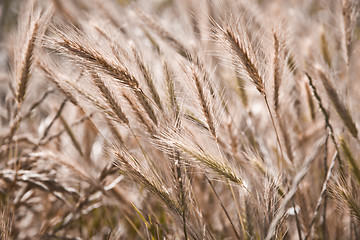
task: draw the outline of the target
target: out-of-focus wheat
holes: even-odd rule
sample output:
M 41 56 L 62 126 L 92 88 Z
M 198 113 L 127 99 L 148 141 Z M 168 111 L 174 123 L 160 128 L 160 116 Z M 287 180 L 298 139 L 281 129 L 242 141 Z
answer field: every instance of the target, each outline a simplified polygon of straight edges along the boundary
M 5 0 L 0 5 L 1 50 L 0 59 L 0 239 L 9 239 L 316 239 L 354 239 L 360 235 L 360 173 L 358 128 L 360 115 L 354 110 L 359 107 L 358 54 L 360 45 L 357 3 L 351 0 L 335 3 L 331 1 L 248 1 L 222 0 L 177 1 L 113 0 L 13 1 Z

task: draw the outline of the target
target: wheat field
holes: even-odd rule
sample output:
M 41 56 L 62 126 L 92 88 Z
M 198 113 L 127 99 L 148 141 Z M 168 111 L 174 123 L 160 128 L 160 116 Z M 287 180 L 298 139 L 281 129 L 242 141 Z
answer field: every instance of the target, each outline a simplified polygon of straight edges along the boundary
M 360 117 L 360 47 L 359 1 L 354 0 L 61 0 L 2 0 L 0 7 L 0 239 L 264 239 L 360 239 L 360 140 L 358 131 Z

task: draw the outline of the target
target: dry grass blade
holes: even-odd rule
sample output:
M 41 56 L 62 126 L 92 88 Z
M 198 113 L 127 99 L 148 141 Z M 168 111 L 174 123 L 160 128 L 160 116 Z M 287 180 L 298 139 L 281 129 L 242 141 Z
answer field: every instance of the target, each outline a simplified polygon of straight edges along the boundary
M 323 105 L 322 101 L 315 86 L 311 77 L 307 72 L 306 75 L 309 81 L 309 84 L 311 87 L 316 100 L 318 101 L 319 107 L 323 115 L 324 115 L 325 123 L 326 126 L 329 130 L 330 137 L 335 147 L 337 152 L 340 150 L 334 136 L 334 130 L 330 122 L 329 113 L 328 113 Z M 341 171 L 343 171 L 343 168 L 341 159 L 339 155 L 338 154 L 338 158 L 340 165 Z
M 292 145 L 290 137 L 288 133 L 288 130 L 285 125 L 284 120 L 285 119 L 279 118 L 278 117 L 278 121 L 280 129 L 284 142 L 286 153 L 290 161 L 293 162 L 294 156 L 292 149 Z
M 56 139 L 62 136 L 62 134 L 66 132 L 67 131 L 66 129 L 62 129 L 62 130 L 54 134 L 49 136 L 48 138 L 43 141 L 37 144 L 40 146 L 43 146 L 49 143 L 55 139 Z M 74 127 L 79 125 L 83 123 L 87 120 L 88 120 L 95 114 L 93 113 L 90 114 L 85 116 L 81 118 L 75 122 L 70 125 L 70 127 Z
M 303 164 L 300 170 L 296 175 L 290 189 L 281 203 L 281 204 L 274 218 L 271 223 L 265 239 L 269 240 L 274 236 L 276 229 L 278 223 L 285 213 L 288 204 L 294 196 L 298 188 L 300 183 L 308 172 L 309 169 L 311 165 L 314 161 L 317 156 L 317 154 L 324 142 L 324 140 L 320 138 L 315 145 L 314 149 L 310 155 L 305 159 Z
M 68 102 L 68 99 L 64 99 L 61 104 L 52 120 L 48 125 L 45 130 L 39 142 L 40 142 L 45 139 L 48 134 L 49 133 L 51 128 L 55 122 L 61 115 L 61 114 L 65 107 L 67 102 Z
M 329 168 L 327 172 L 325 180 L 322 186 L 322 189 L 316 205 L 313 217 L 308 228 L 308 231 L 305 237 L 305 240 L 307 240 L 310 236 L 312 230 L 313 224 L 314 224 L 319 213 L 320 207 L 327 189 L 328 188 L 328 184 L 332 175 L 333 168 L 334 168 L 337 156 L 338 153 L 336 152 L 333 157 L 330 164 Z
M 74 133 L 69 125 L 64 118 L 60 115 L 60 117 L 59 117 L 61 122 L 64 126 L 65 131 L 67 132 L 70 137 L 71 140 L 76 149 L 82 157 L 83 155 L 83 151 L 81 150 L 81 146 Z
M 70 205 L 70 203 L 66 200 L 65 195 L 66 194 L 74 197 L 75 199 L 78 198 L 78 195 L 74 189 L 64 187 L 59 183 L 55 180 L 50 178 L 46 173 L 38 173 L 33 171 L 25 170 L 19 170 L 17 171 L 8 169 L 0 171 L 0 178 L 6 180 L 4 181 L 10 182 L 14 181 L 14 180 L 27 183 L 32 185 L 36 188 L 50 193 L 57 198 L 66 204 Z
M 228 212 L 223 204 L 223 203 L 220 198 L 213 185 L 211 181 L 207 177 L 207 180 L 212 189 L 220 203 L 220 204 L 230 223 L 235 234 L 237 238 L 238 239 L 242 239 L 239 234 L 232 220 L 231 219 L 231 218 Z

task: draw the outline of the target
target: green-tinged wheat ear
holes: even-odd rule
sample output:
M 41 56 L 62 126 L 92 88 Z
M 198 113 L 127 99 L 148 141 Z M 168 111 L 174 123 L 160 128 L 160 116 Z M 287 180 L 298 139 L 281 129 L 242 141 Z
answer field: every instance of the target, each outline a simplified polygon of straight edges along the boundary
M 346 159 L 350 165 L 351 166 L 351 170 L 354 175 L 359 183 L 360 185 L 360 169 L 357 163 L 352 154 L 351 150 L 346 142 L 342 136 L 340 139 L 340 144 L 343 151 Z
M 181 210 L 174 200 L 172 200 L 169 194 L 165 192 L 158 186 L 152 181 L 149 179 L 137 169 L 132 166 L 124 155 L 118 152 L 116 152 L 116 156 L 119 166 L 123 171 L 124 169 L 123 173 L 128 176 L 132 179 L 141 184 L 148 190 L 151 192 L 165 203 L 167 207 L 180 217 L 182 215 Z M 130 160 L 136 162 L 137 160 L 133 159 L 135 160 Z
M 341 176 L 336 176 L 338 177 L 334 177 L 332 182 L 330 183 L 332 184 L 330 190 L 331 195 L 336 199 L 337 199 L 340 205 L 339 206 L 340 208 L 345 209 L 349 211 L 351 215 L 356 217 L 357 221 L 360 221 L 360 205 L 358 199 L 358 197 L 354 191 L 351 191 L 351 186 L 350 186 L 348 181 L 343 178 L 345 177 Z
M 360 205 L 358 199 L 357 200 L 356 196 L 352 195 L 352 193 L 343 191 L 343 192 L 339 193 L 343 195 L 343 197 L 345 200 L 352 215 L 356 217 L 357 221 L 359 221 L 360 223 Z
M 224 163 L 223 159 L 218 159 L 207 153 L 202 150 L 196 148 L 181 141 L 171 139 L 172 144 L 181 151 L 192 157 L 196 162 L 206 167 L 220 176 L 231 181 L 231 182 L 241 185 L 239 186 L 243 186 L 243 182 L 241 178 L 235 170 L 230 166 Z
M 330 67 L 332 66 L 332 62 L 331 57 L 329 50 L 329 44 L 325 34 L 325 32 L 324 31 L 321 35 L 321 43 L 320 41 L 322 56 L 326 64 Z
M 138 208 L 132 203 L 132 205 L 135 210 L 142 221 L 145 225 L 149 232 L 151 233 L 151 225 L 145 218 Z M 155 236 L 152 235 L 151 238 L 154 239 L 155 239 Z
M 247 93 L 245 87 L 245 83 L 244 79 L 236 74 L 236 81 L 238 89 L 238 91 L 237 91 L 240 96 L 243 106 L 246 107 L 248 106 L 248 98 Z
M 322 82 L 324 86 L 328 96 L 333 104 L 335 108 L 335 109 L 347 128 L 352 136 L 356 139 L 358 135 L 358 131 L 349 111 L 345 106 L 343 102 L 341 101 L 339 96 L 332 84 L 325 74 L 325 73 L 319 70 L 319 75 Z

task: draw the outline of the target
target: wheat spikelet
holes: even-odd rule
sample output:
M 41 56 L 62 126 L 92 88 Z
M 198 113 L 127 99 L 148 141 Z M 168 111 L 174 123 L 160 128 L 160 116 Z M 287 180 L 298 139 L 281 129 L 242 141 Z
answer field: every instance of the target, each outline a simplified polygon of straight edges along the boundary
M 214 139 L 217 139 L 217 136 L 213 118 L 213 114 L 211 108 L 210 110 L 210 105 L 209 101 L 210 97 L 206 96 L 205 94 L 204 84 L 201 80 L 200 77 L 194 68 L 191 69 L 192 73 L 192 79 L 194 82 L 196 88 L 197 96 L 201 106 L 203 114 L 206 120 L 208 128 Z
M 53 44 L 62 50 L 67 53 L 81 64 L 85 62 L 97 69 L 107 74 L 115 79 L 120 83 L 132 89 L 139 90 L 139 84 L 137 80 L 125 69 L 118 63 L 113 60 L 107 58 L 100 52 L 91 45 L 91 40 L 87 39 L 79 30 L 66 26 L 57 24 L 61 26 L 52 26 L 52 31 L 59 36 L 63 40 L 49 39 L 44 43 L 51 48 L 54 48 Z
M 126 116 L 123 112 L 120 106 L 120 104 L 118 104 L 113 95 L 110 91 L 105 85 L 103 81 L 101 79 L 95 72 L 91 72 L 91 77 L 94 83 L 98 88 L 100 91 L 102 95 L 106 100 L 108 104 L 113 111 L 115 113 L 119 120 L 128 125 L 129 123 L 129 121 Z
M 53 11 L 52 7 L 46 10 L 48 11 L 41 13 L 39 7 L 34 5 L 34 1 L 28 1 L 28 3 L 24 6 L 22 19 L 21 17 L 20 21 L 19 32 L 17 46 L 15 54 L 15 78 L 17 85 L 17 102 L 20 104 L 24 100 L 27 89 L 32 67 L 33 63 L 34 56 L 34 52 L 37 45 L 36 43 L 45 31 L 47 27 L 49 19 L 51 18 Z
M 338 207 L 345 210 L 350 211 L 351 215 L 355 217 L 359 222 L 360 220 L 360 206 L 356 193 L 357 189 L 353 190 L 349 183 L 344 177 L 345 176 L 338 175 L 334 176 L 330 185 L 330 193 L 334 198 L 335 199 L 339 199 L 343 203 Z
M 263 95 L 265 95 L 265 91 L 263 79 L 260 75 L 259 71 L 254 62 L 253 54 L 248 42 L 249 41 L 245 35 L 243 41 L 241 40 L 235 35 L 233 30 L 229 29 L 225 29 L 219 26 L 218 26 L 225 39 L 226 43 L 231 50 L 236 56 L 237 62 L 245 69 L 246 75 L 253 83 L 256 87 L 259 92 Z
M 281 66 L 282 66 L 280 62 L 280 43 L 278 37 L 276 33 L 273 33 L 274 41 L 274 46 L 275 52 L 273 64 L 274 66 L 274 104 L 275 112 L 277 112 L 279 107 L 279 90 L 281 83 Z
M 156 89 L 149 71 L 144 64 L 138 53 L 136 52 L 135 48 L 133 48 L 133 52 L 135 57 L 135 59 L 140 69 L 143 74 L 145 81 L 150 91 L 154 101 L 160 110 L 163 110 L 159 95 Z
M 164 70 L 165 78 L 167 89 L 168 96 L 170 104 L 171 109 L 175 114 L 175 119 L 177 119 L 179 115 L 179 107 L 175 91 L 175 87 L 174 82 L 168 65 L 165 61 L 164 64 Z
M 142 123 L 144 125 L 149 133 L 154 133 L 154 130 L 152 126 L 151 122 L 149 122 L 147 118 L 143 115 L 143 113 L 139 107 L 135 102 L 129 95 L 124 92 L 123 95 L 123 96 L 131 107 L 135 113 L 141 124 Z

